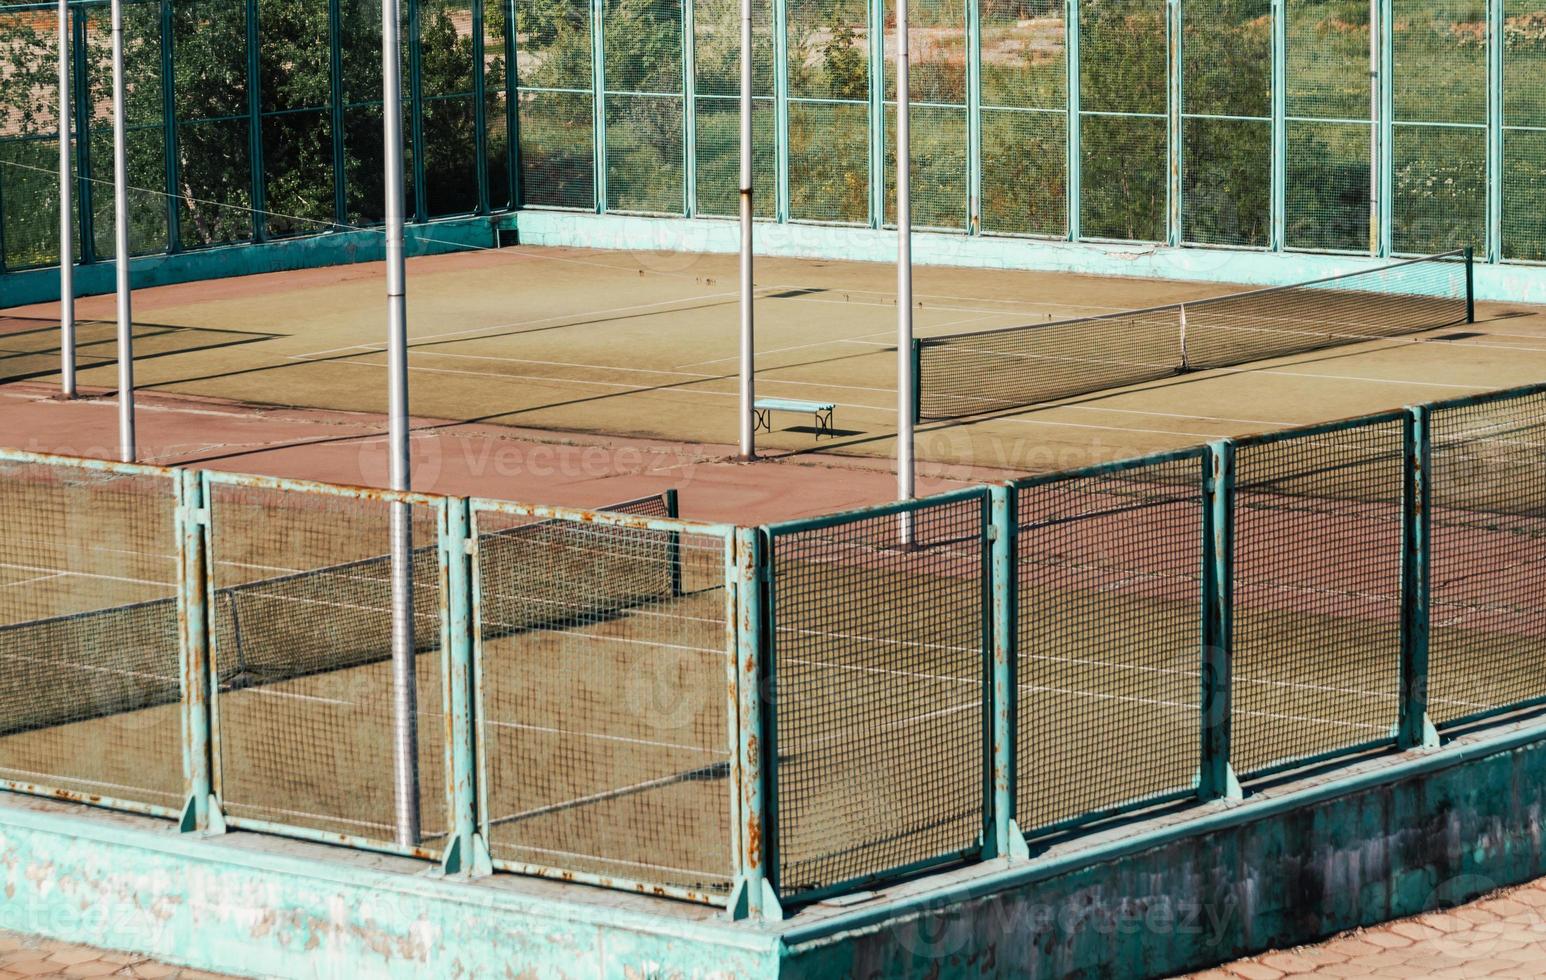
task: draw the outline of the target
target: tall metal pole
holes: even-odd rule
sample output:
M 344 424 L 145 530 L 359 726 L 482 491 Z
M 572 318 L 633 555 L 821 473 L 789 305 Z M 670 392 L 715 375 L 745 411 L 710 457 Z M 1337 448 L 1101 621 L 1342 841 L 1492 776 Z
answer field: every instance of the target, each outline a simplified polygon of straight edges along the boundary
M 1371 136 L 1370 149 L 1370 207 L 1369 250 L 1371 255 L 1378 255 L 1380 250 L 1381 176 L 1381 35 L 1380 3 L 1376 0 L 1370 3 L 1370 42 L 1369 59 Z
M 403 213 L 404 203 L 399 22 L 399 0 L 384 0 L 382 29 L 385 219 L 385 247 L 389 342 L 389 442 L 391 487 L 399 491 L 411 490 L 408 439 L 408 393 Z M 393 667 L 395 839 L 400 846 L 413 847 L 420 843 L 420 822 L 415 648 L 414 639 L 412 561 L 412 512 L 410 504 L 393 502 L 390 509 L 391 609 L 391 638 Z
M 128 213 L 128 185 L 126 147 L 126 105 L 122 0 L 111 0 L 111 15 L 114 137 L 114 192 L 117 329 L 119 449 L 121 461 L 132 462 L 136 459 L 132 333 L 132 315 L 129 268 L 130 256 Z
M 896 0 L 897 65 L 896 69 L 897 104 L 896 181 L 898 238 L 897 286 L 898 328 L 897 351 L 898 363 L 898 443 L 897 460 L 898 496 L 900 500 L 911 500 L 915 493 L 914 450 L 914 416 L 915 408 L 912 345 L 913 340 L 910 181 L 910 95 L 907 0 Z M 911 542 L 911 526 L 904 516 L 902 531 L 904 543 Z
M 73 279 L 73 199 L 70 34 L 68 0 L 58 0 L 58 71 L 59 105 L 58 115 L 59 139 L 59 207 L 60 213 L 59 242 L 61 393 L 66 398 L 74 398 L 77 392 L 76 373 L 75 301 Z
M 753 254 L 753 84 L 752 11 L 751 0 L 741 0 L 740 197 L 740 214 L 740 458 L 750 461 L 756 457 L 754 415 L 755 379 Z

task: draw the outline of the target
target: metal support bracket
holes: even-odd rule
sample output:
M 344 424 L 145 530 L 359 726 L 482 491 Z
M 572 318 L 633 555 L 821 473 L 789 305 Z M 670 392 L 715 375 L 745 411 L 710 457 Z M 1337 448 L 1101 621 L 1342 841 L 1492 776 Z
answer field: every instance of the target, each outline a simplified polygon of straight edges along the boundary
M 225 834 L 228 828 L 222 810 L 216 797 L 212 795 L 205 799 L 204 825 L 200 827 L 200 800 L 192 795 L 185 802 L 179 822 L 179 832 L 185 834 L 198 834 L 204 836 L 219 836 Z
M 481 833 L 475 833 L 468 837 L 454 836 L 445 852 L 439 869 L 446 877 L 477 878 L 493 875 L 492 859 L 485 840 Z M 463 843 L 464 839 L 469 842 L 464 847 Z

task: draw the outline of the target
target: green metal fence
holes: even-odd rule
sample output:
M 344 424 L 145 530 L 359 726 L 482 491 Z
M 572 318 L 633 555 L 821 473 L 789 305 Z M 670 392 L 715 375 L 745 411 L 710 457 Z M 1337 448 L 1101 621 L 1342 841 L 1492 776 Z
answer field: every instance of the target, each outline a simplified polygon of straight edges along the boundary
M 0 788 L 176 819 L 187 832 L 239 828 L 433 860 L 460 874 L 510 870 L 718 905 L 737 917 L 765 915 L 954 863 L 1011 858 L 1139 812 L 1236 797 L 1266 776 L 1437 744 L 1446 732 L 1546 704 L 1546 385 L 1535 385 L 757 529 L 680 521 L 672 494 L 586 511 L 0 451 L 0 661 Z M 394 831 L 388 529 L 394 506 L 412 512 L 420 840 L 404 846 Z
M 1479 243 L 1484 261 L 1546 261 L 1546 104 L 1536 80 L 1546 73 L 1546 5 L 1540 0 L 1024 0 L 1011 4 L 912 0 L 915 222 L 921 227 L 980 234 L 1388 255 L 1429 254 L 1460 240 Z M 738 167 L 738 7 L 730 0 L 405 0 L 404 40 L 408 216 L 415 221 L 533 207 L 708 217 L 733 215 Z M 375 7 L 361 0 L 130 0 L 126 8 L 133 247 L 140 254 L 255 242 L 376 223 L 381 218 L 379 29 Z M 882 0 L 773 0 L 756 6 L 755 142 L 759 214 L 774 220 L 885 226 L 893 214 L 895 90 Z M 54 19 L 49 3 L 0 7 L 0 269 L 17 271 L 57 261 L 48 209 L 55 208 Z M 111 201 L 106 0 L 77 0 L 72 18 L 82 261 L 109 259 Z

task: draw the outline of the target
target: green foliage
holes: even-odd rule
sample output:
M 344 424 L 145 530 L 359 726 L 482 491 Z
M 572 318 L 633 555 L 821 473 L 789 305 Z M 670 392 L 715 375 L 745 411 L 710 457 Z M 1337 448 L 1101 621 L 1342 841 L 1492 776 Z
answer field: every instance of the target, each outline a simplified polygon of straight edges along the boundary
M 852 26 L 834 21 L 831 27 L 831 36 L 822 44 L 823 66 L 830 96 L 837 99 L 861 100 L 867 98 L 868 80 L 865 54 L 858 48 L 858 35 Z

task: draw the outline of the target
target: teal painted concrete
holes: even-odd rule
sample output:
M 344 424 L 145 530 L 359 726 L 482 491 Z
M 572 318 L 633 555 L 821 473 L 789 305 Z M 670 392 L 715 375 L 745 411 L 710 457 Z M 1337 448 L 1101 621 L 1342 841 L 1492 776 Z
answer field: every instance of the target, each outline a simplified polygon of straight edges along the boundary
M 912 256 L 917 264 L 993 268 L 1258 285 L 1279 285 L 1381 267 L 1389 261 L 1361 256 L 1169 247 L 1159 245 L 1082 243 L 1014 237 L 915 232 Z M 583 247 L 631 251 L 686 251 L 733 254 L 739 246 L 735 222 L 710 219 L 691 220 L 530 210 L 506 218 L 516 224 L 522 244 Z M 759 222 L 756 238 L 757 253 L 767 256 L 883 262 L 895 262 L 896 232 L 856 227 Z M 1546 303 L 1546 266 L 1477 264 L 1475 271 L 1477 298 L 1488 302 Z
M 382 233 L 376 229 L 362 229 L 315 236 L 141 257 L 131 260 L 131 280 L 135 289 L 233 276 L 290 271 L 382 260 L 384 250 Z M 412 225 L 405 228 L 405 246 L 410 257 L 497 247 L 498 218 L 475 217 Z M 0 277 L 0 308 L 58 301 L 59 281 L 57 267 L 21 271 Z M 74 271 L 78 296 L 105 295 L 114 292 L 115 263 L 107 261 L 80 265 Z
M 248 834 L 180 835 L 171 823 L 16 797 L 0 797 L 0 927 L 144 953 L 191 966 L 269 976 L 463 977 L 476 975 L 829 977 L 834 976 L 1162 976 L 1408 914 L 1546 874 L 1540 843 L 1546 799 L 1546 727 L 1538 721 L 1469 735 L 1437 751 L 1405 753 L 1264 791 L 1246 800 L 1157 817 L 1026 859 L 1000 860 L 899 885 L 848 908 L 813 906 L 771 926 L 734 921 L 703 907 L 509 875 L 469 882 L 437 876 L 430 864 Z

